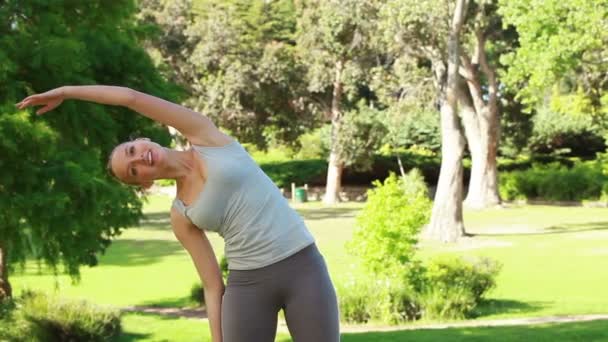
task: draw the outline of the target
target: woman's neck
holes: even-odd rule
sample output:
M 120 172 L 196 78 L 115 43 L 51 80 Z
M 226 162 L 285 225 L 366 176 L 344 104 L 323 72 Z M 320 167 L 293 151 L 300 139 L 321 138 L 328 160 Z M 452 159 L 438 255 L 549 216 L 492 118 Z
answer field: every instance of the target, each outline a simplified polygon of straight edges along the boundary
M 166 168 L 163 173 L 164 178 L 170 179 L 174 179 L 178 181 L 182 180 L 192 173 L 192 171 L 196 169 L 196 162 L 195 157 L 192 150 L 180 151 L 175 150 L 171 149 L 166 149 L 168 158 Z

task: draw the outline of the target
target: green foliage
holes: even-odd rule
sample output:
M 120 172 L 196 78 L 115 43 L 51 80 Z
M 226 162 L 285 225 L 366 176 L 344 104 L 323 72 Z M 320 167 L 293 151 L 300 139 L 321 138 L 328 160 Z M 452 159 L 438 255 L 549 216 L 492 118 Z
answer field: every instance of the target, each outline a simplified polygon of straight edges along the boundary
M 401 110 L 398 114 L 393 112 L 393 116 L 386 118 L 392 123 L 387 126 L 389 133 L 386 137 L 385 141 L 391 145 L 396 147 L 409 148 L 415 147 L 425 149 L 436 153 L 440 153 L 440 148 L 441 140 L 439 124 L 439 116 L 436 111 L 415 111 L 407 113 L 407 115 L 397 115 L 403 113 Z M 387 111 L 387 115 L 392 112 Z
M 387 130 L 381 120 L 381 111 L 368 106 L 361 101 L 356 109 L 346 112 L 342 118 L 334 148 L 341 157 L 345 166 L 351 166 L 356 169 L 365 170 L 369 170 L 373 164 L 373 156 L 375 152 L 380 146 L 386 134 Z
M 590 115 L 586 115 L 582 113 L 570 112 L 567 113 L 554 111 L 547 108 L 541 108 L 534 115 L 532 119 L 534 125 L 529 142 L 530 150 L 534 152 L 546 153 L 553 152 L 560 152 L 572 155 L 583 156 L 593 156 L 597 152 L 602 151 L 606 148 L 602 134 L 602 129 L 595 122 L 594 118 Z M 563 109 L 563 104 L 558 105 Z
M 0 337 L 12 341 L 113 341 L 121 334 L 120 312 L 114 310 L 98 307 L 86 302 L 61 299 L 55 296 L 47 296 L 41 293 L 27 292 L 17 300 L 17 306 L 12 309 L 10 316 L 0 320 L 0 325 L 8 329 L 0 329 Z
M 190 293 L 190 299 L 194 302 L 201 306 L 205 304 L 204 289 L 202 285 L 198 282 L 191 287 Z M 224 284 L 226 285 L 229 272 L 227 259 L 224 255 L 219 259 L 219 264 Z
M 337 291 L 339 299 L 339 309 L 341 317 L 341 321 L 349 323 L 360 324 L 371 322 L 380 322 L 386 324 L 396 324 L 414 320 L 419 318 L 420 309 L 413 298 L 415 294 L 411 290 L 406 282 L 395 280 L 391 281 L 386 279 L 382 280 L 371 277 L 360 277 L 357 279 L 351 279 L 348 283 L 337 285 Z
M 526 170 L 501 173 L 499 177 L 499 189 L 502 198 L 507 200 L 520 199 L 539 199 L 561 201 L 577 201 L 595 199 L 599 199 L 602 195 L 608 181 L 608 176 L 603 171 L 601 162 L 594 161 L 592 162 L 576 162 L 572 168 L 556 163 L 551 163 L 546 165 L 536 164 L 530 169 Z
M 192 81 L 189 105 L 212 117 L 216 124 L 228 130 L 242 141 L 264 147 L 271 142 L 294 143 L 299 135 L 315 122 L 315 116 L 310 114 L 303 81 L 303 69 L 296 59 L 293 44 L 296 22 L 295 9 L 292 1 L 285 0 L 266 2 L 238 0 L 224 1 L 203 1 L 196 6 L 196 14 L 186 30 L 188 42 L 195 42 L 191 48 L 184 43 L 184 53 L 189 57 L 181 65 Z
M 502 78 L 509 88 L 517 90 L 518 96 L 529 107 L 542 102 L 547 89 L 549 89 L 567 74 L 584 66 L 586 62 L 598 59 L 601 64 L 601 54 L 596 53 L 604 48 L 607 37 L 605 27 L 605 19 L 608 13 L 608 1 L 604 0 L 591 1 L 583 0 L 500 0 L 499 12 L 502 16 L 504 24 L 514 26 L 519 36 L 519 45 L 515 52 L 504 56 L 502 61 L 509 68 Z
M 393 173 L 382 183 L 378 181 L 374 182 L 375 188 L 368 191 L 368 199 L 365 206 L 357 218 L 357 227 L 353 235 L 353 239 L 347 244 L 347 250 L 354 255 L 360 256 L 365 267 L 372 273 L 392 277 L 406 271 L 415 251 L 414 246 L 417 241 L 417 235 L 424 224 L 426 224 L 430 216 L 431 202 L 428 196 L 426 185 L 419 171 L 415 169 L 408 173 L 404 179 L 398 179 Z
M 330 148 L 330 134 L 331 126 L 325 125 L 320 128 L 304 134 L 299 138 L 300 147 L 295 157 L 298 159 L 328 159 Z
M 280 187 L 289 187 L 292 181 L 298 184 L 323 185 L 326 178 L 326 161 L 321 159 L 291 159 L 284 152 L 270 149 L 268 155 L 257 152 L 253 152 L 256 160 L 271 179 Z M 399 168 L 396 156 L 374 155 L 371 161 L 371 169 L 365 170 L 354 168 L 345 169 L 342 179 L 345 184 L 368 185 L 374 181 L 388 177 L 390 172 L 397 172 Z M 399 153 L 406 171 L 415 168 L 421 170 L 427 182 L 431 184 L 437 180 L 440 162 L 438 157 L 421 153 L 417 151 L 404 151 Z
M 281 162 L 270 162 L 261 164 L 260 166 L 265 173 L 271 178 L 278 187 L 289 187 L 292 182 L 299 184 L 321 184 L 323 181 L 323 177 L 326 173 L 326 160 L 313 159 L 311 160 L 297 160 Z
M 469 262 L 459 257 L 450 256 L 431 260 L 426 266 L 424 274 L 425 284 L 419 298 L 420 304 L 423 309 L 423 317 L 429 319 L 461 319 L 469 316 L 477 306 L 485 294 L 496 285 L 495 280 L 502 266 L 489 258 L 482 258 Z
M 432 259 L 425 265 L 415 259 L 407 266 L 408 270 L 406 274 L 388 276 L 383 273 L 376 273 L 371 276 L 359 277 L 338 285 L 341 319 L 346 322 L 357 323 L 379 322 L 385 324 L 397 324 L 422 318 L 430 320 L 463 319 L 471 316 L 484 297 L 496 284 L 496 278 L 502 267 L 499 263 L 487 258 L 480 258 L 467 261 L 461 257 L 447 256 Z
M 68 101 L 53 112 L 40 117 L 16 109 L 13 103 L 34 92 L 41 92 L 64 84 L 118 84 L 171 99 L 175 90 L 161 78 L 143 49 L 138 46 L 141 33 L 134 23 L 135 7 L 133 1 L 55 1 L 51 3 L 43 1 L 24 2 L 10 0 L 0 5 L 0 47 L 0 148 L 3 152 L 0 162 L 0 222 L 0 247 L 7 251 L 9 265 L 14 265 L 31 257 L 54 267 L 63 264 L 68 273 L 77 276 L 79 265 L 95 265 L 100 252 L 104 251 L 121 227 L 136 223 L 141 211 L 141 204 L 134 188 L 124 188 L 106 174 L 105 169 L 108 154 L 116 143 L 126 140 L 133 133 L 150 137 L 162 144 L 168 144 L 169 138 L 166 129 L 121 107 L 103 107 L 89 103 Z
M 190 300 L 196 303 L 200 306 L 204 305 L 205 303 L 204 290 L 202 286 L 199 282 L 196 282 L 192 287 L 190 291 Z
M 377 10 L 373 1 L 349 0 L 345 1 L 329 0 L 308 0 L 298 2 L 297 12 L 298 16 L 296 37 L 299 56 L 307 68 L 308 89 L 314 93 L 330 93 L 336 81 L 342 83 L 345 87 L 347 97 L 355 97 L 358 91 L 357 84 L 363 80 L 365 73 L 365 66 L 370 64 L 369 57 L 375 22 L 374 18 Z M 340 79 L 335 80 L 336 62 L 344 63 Z M 355 103 L 360 99 L 355 98 Z

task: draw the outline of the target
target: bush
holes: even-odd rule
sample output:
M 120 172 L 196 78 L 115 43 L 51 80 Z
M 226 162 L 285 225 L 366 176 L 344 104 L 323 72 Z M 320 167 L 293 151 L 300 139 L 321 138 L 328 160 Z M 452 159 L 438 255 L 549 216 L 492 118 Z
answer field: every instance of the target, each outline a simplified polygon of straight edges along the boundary
M 361 257 L 362 263 L 368 273 L 372 275 L 364 280 L 352 281 L 339 289 L 341 301 L 340 306 L 343 319 L 347 321 L 364 323 L 371 319 L 391 324 L 415 319 L 419 316 L 420 308 L 413 299 L 417 288 L 421 288 L 420 281 L 422 268 L 413 260 L 414 248 L 420 228 L 427 222 L 430 215 L 431 203 L 426 185 L 420 172 L 415 169 L 399 180 L 393 173 L 383 182 L 374 182 L 375 188 L 368 191 L 368 199 L 363 209 L 357 218 L 357 227 L 351 241 L 347 243 L 347 249 L 350 253 Z
M 350 323 L 380 322 L 386 324 L 396 324 L 418 319 L 422 317 L 429 320 L 442 320 L 461 319 L 471 316 L 489 290 L 495 286 L 495 281 L 501 267 L 497 262 L 484 258 L 468 261 L 454 256 L 433 259 L 424 266 L 415 259 L 409 263 L 405 274 L 389 276 L 383 273 L 352 279 L 348 283 L 337 285 L 341 317 L 343 321 Z
M 292 182 L 299 184 L 324 184 L 327 170 L 327 163 L 325 160 L 317 159 L 313 159 L 309 160 L 299 160 L 276 162 L 261 163 L 260 166 L 265 173 L 269 176 L 278 187 L 289 187 Z
M 430 319 L 462 319 L 471 314 L 486 293 L 495 286 L 495 279 L 501 268 L 500 264 L 487 258 L 482 258 L 469 262 L 459 257 L 456 257 L 434 259 L 428 264 L 424 273 L 425 284 L 419 295 L 419 300 L 423 310 L 423 317 Z
M 398 179 L 393 173 L 383 182 L 374 182 L 375 188 L 368 191 L 368 199 L 357 219 L 357 225 L 352 240 L 347 245 L 347 250 L 353 254 L 361 257 L 365 267 L 373 273 L 392 277 L 398 274 L 403 274 L 412 258 L 418 234 L 421 228 L 430 218 L 431 202 L 428 196 L 426 185 L 419 171 L 414 169 L 403 179 Z
M 9 299 L 5 299 L 0 302 L 0 341 L 15 341 L 19 340 L 19 336 L 28 335 L 26 334 L 22 334 L 13 316 L 15 309 L 15 303 Z
M 341 320 L 350 323 L 367 323 L 371 321 L 375 321 L 390 324 L 396 324 L 414 320 L 420 317 L 420 308 L 413 299 L 415 295 L 411 288 L 401 279 L 381 279 L 369 277 L 364 279 L 352 280 L 343 285 L 339 285 L 337 289 L 339 300 Z
M 29 292 L 25 294 L 19 301 L 20 307 L 16 316 L 15 320 L 23 325 L 25 320 L 31 332 L 26 335 L 41 341 L 110 341 L 118 337 L 121 331 L 120 312 L 99 307 L 83 301 L 67 301 L 54 296 L 48 297 L 42 294 Z
M 192 287 L 190 293 L 190 299 L 198 305 L 201 306 L 205 305 L 204 289 L 200 283 L 201 282 L 196 282 Z
M 608 181 L 608 176 L 603 173 L 601 162 L 576 162 L 571 168 L 555 163 L 544 165 L 535 164 L 531 169 L 500 174 L 500 181 L 499 190 L 502 198 L 507 200 L 520 199 L 540 199 L 560 201 L 579 201 L 587 199 L 599 199 L 602 195 L 605 186 Z
M 327 159 L 329 155 L 329 136 L 326 131 L 328 129 L 317 129 L 310 132 L 304 134 L 299 138 L 300 146 L 301 146 L 295 157 L 302 160 L 309 159 Z
M 199 281 L 192 286 L 190 293 L 190 299 L 197 304 L 202 307 L 205 303 L 204 293 L 204 289 Z M 229 271 L 228 268 L 228 264 L 227 259 L 224 254 L 220 259 L 218 263 L 221 271 L 224 283 L 228 282 L 227 281 Z

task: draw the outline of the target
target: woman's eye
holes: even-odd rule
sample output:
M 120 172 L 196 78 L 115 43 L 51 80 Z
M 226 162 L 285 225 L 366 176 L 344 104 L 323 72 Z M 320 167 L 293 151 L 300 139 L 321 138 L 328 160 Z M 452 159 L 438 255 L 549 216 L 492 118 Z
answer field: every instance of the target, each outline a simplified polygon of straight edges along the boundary
M 129 150 L 129 154 L 132 155 L 134 155 L 135 151 L 135 147 L 134 146 L 130 146 Z

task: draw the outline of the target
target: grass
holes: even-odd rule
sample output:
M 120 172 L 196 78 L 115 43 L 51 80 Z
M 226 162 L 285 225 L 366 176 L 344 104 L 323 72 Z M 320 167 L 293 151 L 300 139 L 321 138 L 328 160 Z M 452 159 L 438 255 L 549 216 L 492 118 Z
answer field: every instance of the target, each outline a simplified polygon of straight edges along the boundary
M 455 245 L 425 243 L 420 245 L 420 255 L 426 258 L 446 253 L 468 257 L 481 255 L 498 259 L 503 265 L 496 290 L 491 292 L 485 305 L 478 310 L 479 320 L 514 317 L 604 313 L 608 312 L 608 295 L 604 288 L 608 282 L 608 272 L 604 271 L 608 256 L 608 210 L 596 208 L 531 206 L 514 206 L 509 208 L 465 213 L 466 230 L 475 236 Z M 169 226 L 168 211 L 170 200 L 168 196 L 152 196 L 145 207 L 146 219 L 140 226 L 125 230 L 100 259 L 99 267 L 83 268 L 81 282 L 75 285 L 67 276 L 55 276 L 30 264 L 21 272 L 12 275 L 11 281 L 17 293 L 24 289 L 60 290 L 62 296 L 88 299 L 95 303 L 122 307 L 136 305 L 181 306 L 193 305 L 188 298 L 191 286 L 199 280 L 189 257 L 173 236 Z M 605 321 L 528 327 L 472 328 L 344 334 L 343 341 L 451 340 L 485 340 L 489 338 L 506 341 L 517 340 L 608 340 Z M 350 239 L 355 225 L 355 217 L 363 204 L 349 202 L 325 209 L 318 203 L 296 204 L 297 209 L 305 219 L 327 261 L 335 283 L 343 282 L 359 271 L 357 263 L 344 252 L 344 243 Z M 207 323 L 195 320 L 166 318 L 152 315 L 125 314 L 123 322 L 125 333 L 121 340 L 168 341 L 200 340 L 201 335 L 208 336 Z M 210 233 L 210 239 L 219 257 L 223 252 L 221 237 Z M 277 340 L 290 340 L 284 333 Z
M 469 342 L 474 341 L 533 341 L 537 342 L 574 341 L 588 342 L 597 341 L 608 341 L 608 321 L 592 321 L 588 322 L 553 324 L 546 324 L 526 326 L 464 328 L 432 329 L 407 330 L 384 332 L 344 333 L 341 338 L 342 342 L 390 342 L 415 341 L 419 342 L 452 341 L 456 342 L 461 341 Z M 125 332 L 118 341 L 165 341 L 196 342 L 201 341 L 201 335 L 209 337 L 207 322 L 185 319 L 168 319 L 151 315 L 130 314 L 123 318 L 123 324 Z M 292 341 L 286 333 L 279 333 L 275 341 L 282 342 Z

